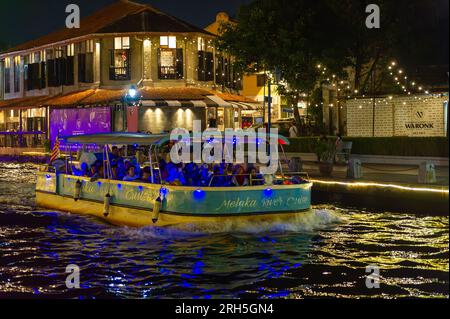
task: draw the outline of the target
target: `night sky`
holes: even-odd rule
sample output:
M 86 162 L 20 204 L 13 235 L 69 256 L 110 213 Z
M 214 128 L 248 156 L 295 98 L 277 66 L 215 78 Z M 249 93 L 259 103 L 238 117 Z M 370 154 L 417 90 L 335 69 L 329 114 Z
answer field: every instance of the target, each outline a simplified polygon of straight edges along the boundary
M 11 47 L 65 27 L 65 21 L 66 17 L 65 8 L 68 4 L 75 3 L 80 6 L 82 16 L 86 16 L 117 0 L 0 0 L 0 49 L 3 43 Z M 412 64 L 448 64 L 449 50 L 449 24 L 448 20 L 449 0 L 412 0 L 421 2 L 427 8 L 425 16 L 424 11 L 419 10 L 412 19 L 415 23 L 413 30 L 404 36 L 406 41 L 413 37 L 418 44 L 414 47 L 421 57 L 413 58 Z M 217 13 L 223 11 L 235 16 L 241 4 L 250 2 L 252 0 L 139 0 L 135 2 L 147 3 L 162 11 L 182 19 L 203 28 L 214 21 Z M 408 60 L 410 54 L 407 49 L 404 53 L 404 60 Z M 432 40 L 421 42 L 422 38 L 429 38 Z M 401 55 L 397 58 L 402 59 Z
M 107 5 L 116 2 L 116 0 L 0 0 L 0 41 L 12 46 L 25 42 L 59 29 L 65 27 L 65 22 L 66 16 L 65 9 L 68 4 L 74 3 L 80 6 L 82 16 L 86 16 Z M 203 28 L 213 22 L 217 13 L 224 10 L 232 16 L 236 14 L 237 10 L 242 3 L 250 2 L 247 0 L 140 0 L 134 2 L 146 3 L 151 5 L 160 10 Z

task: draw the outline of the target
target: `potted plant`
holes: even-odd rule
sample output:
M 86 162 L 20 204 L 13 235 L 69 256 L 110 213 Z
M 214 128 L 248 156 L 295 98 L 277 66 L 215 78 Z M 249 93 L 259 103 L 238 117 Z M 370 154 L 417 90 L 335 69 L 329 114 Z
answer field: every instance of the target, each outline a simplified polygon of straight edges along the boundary
M 327 177 L 331 176 L 334 166 L 334 161 L 336 153 L 336 149 L 335 145 L 332 141 L 326 140 L 320 140 L 317 144 L 316 149 L 316 153 L 318 157 L 319 161 L 319 170 L 322 176 Z

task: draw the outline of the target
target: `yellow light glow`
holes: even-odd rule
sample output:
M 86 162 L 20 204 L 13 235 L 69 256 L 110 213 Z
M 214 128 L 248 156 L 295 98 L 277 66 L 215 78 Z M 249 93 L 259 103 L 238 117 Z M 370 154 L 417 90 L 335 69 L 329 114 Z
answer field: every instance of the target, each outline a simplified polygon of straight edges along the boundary
M 390 188 L 409 191 L 420 192 L 425 192 L 445 194 L 449 194 L 449 189 L 436 189 L 430 188 L 410 187 L 406 186 L 391 184 L 372 183 L 368 182 L 354 182 L 352 183 L 344 182 L 328 181 L 316 180 L 312 179 L 311 182 L 313 183 L 329 185 L 337 185 L 355 187 L 373 187 Z

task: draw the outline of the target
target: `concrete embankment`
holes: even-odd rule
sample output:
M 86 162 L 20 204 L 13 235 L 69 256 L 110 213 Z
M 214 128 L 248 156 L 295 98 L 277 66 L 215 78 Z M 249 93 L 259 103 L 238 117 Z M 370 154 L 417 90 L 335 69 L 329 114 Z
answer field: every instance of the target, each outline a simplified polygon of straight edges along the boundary
M 332 176 L 327 178 L 321 176 L 316 162 L 317 158 L 314 154 L 289 154 L 289 157 L 300 157 L 303 161 L 302 170 L 308 173 L 314 182 L 313 193 L 313 202 L 317 204 L 333 203 L 337 205 L 343 205 L 350 207 L 366 208 L 371 210 L 376 209 L 403 212 L 414 212 L 428 214 L 449 214 L 448 202 L 449 198 L 449 175 L 448 158 L 429 158 L 407 157 L 353 155 L 352 159 L 359 159 L 362 164 L 361 170 L 362 174 L 361 178 L 357 180 L 347 179 L 347 165 L 334 165 Z M 424 162 L 432 162 L 435 166 L 436 181 L 432 184 L 419 184 L 419 165 Z

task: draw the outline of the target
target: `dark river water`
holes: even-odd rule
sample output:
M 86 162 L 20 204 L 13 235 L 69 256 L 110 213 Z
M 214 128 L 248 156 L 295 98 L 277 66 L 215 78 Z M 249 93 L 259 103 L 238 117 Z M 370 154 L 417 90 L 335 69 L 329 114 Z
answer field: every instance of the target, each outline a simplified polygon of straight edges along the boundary
M 133 229 L 110 226 L 95 219 L 42 210 L 34 206 L 35 166 L 0 163 L 0 298 L 207 298 L 302 298 L 339 297 L 343 298 L 449 297 L 449 216 L 434 216 L 431 207 L 429 216 L 421 216 L 408 213 L 397 213 L 342 209 L 331 206 L 321 206 L 292 223 L 231 226 L 213 224 L 160 229 Z M 66 285 L 66 268 L 70 263 L 80 267 L 80 289 L 68 289 Z M 369 289 L 366 284 L 366 266 L 380 267 L 380 288 Z

